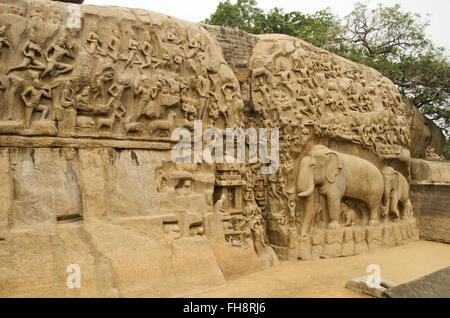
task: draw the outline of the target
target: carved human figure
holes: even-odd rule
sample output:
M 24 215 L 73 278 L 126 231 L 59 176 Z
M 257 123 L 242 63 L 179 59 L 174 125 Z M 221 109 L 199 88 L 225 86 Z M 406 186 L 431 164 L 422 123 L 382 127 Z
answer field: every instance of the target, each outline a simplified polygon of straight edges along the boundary
M 218 201 L 215 203 L 213 211 L 216 213 L 222 213 L 224 214 L 228 212 L 226 212 L 227 206 L 227 194 L 223 193 Z
M 195 119 L 198 112 L 198 104 L 196 100 L 194 99 L 186 99 L 186 100 L 182 102 L 181 109 L 183 111 L 185 118 L 188 122 L 193 122 Z
M 2 27 L 0 27 L 0 57 L 1 55 L 1 50 L 3 47 L 7 47 L 10 48 L 10 43 L 8 41 L 6 34 L 6 27 L 4 26 Z
M 24 126 L 27 130 L 31 124 L 31 117 L 34 111 L 41 111 L 41 121 L 45 119 L 48 113 L 48 107 L 40 103 L 42 97 L 47 97 L 45 98 L 52 99 L 52 95 L 49 88 L 44 88 L 40 80 L 35 77 L 32 82 L 32 86 L 26 89 L 21 95 L 21 97 L 25 105 L 25 119 Z
M 98 97 L 103 97 L 106 95 L 106 91 L 107 83 L 108 82 L 112 81 L 114 78 L 114 69 L 111 67 L 107 67 L 99 73 L 94 76 L 95 77 L 91 79 L 91 84 L 90 86 L 93 97 L 94 104 L 96 102 Z
M 138 57 L 139 47 L 140 46 L 138 41 L 136 40 L 135 35 L 135 31 L 131 29 L 130 29 L 129 33 L 128 54 L 128 58 L 126 63 L 124 67 L 124 70 L 132 64 L 142 64 Z
M 122 97 L 125 90 L 131 87 L 131 85 L 127 79 L 123 78 L 120 78 L 109 87 L 108 92 L 110 95 L 110 97 L 107 102 L 105 106 L 106 109 L 110 109 L 112 108 L 115 113 L 120 117 L 125 114 L 126 111 L 122 103 Z
M 32 6 L 30 13 L 30 20 L 36 22 L 44 22 L 43 12 L 43 8 L 38 4 L 36 4 Z
M 116 118 L 120 120 L 125 116 L 126 110 L 122 103 L 122 97 L 125 89 L 129 88 L 131 86 L 126 79 L 119 78 L 116 82 L 112 84 L 108 90 L 108 93 L 111 95 L 106 104 L 102 110 L 106 110 L 108 113 L 108 117 L 98 119 L 98 128 L 105 127 L 109 127 L 112 132 Z
M 178 32 L 175 26 L 170 26 L 166 34 L 166 36 L 165 40 L 170 43 L 174 43 L 177 44 L 178 40 L 179 37 Z
M 171 63 L 171 59 L 169 51 L 167 48 L 163 48 L 162 59 L 159 60 L 155 63 L 154 68 L 155 69 L 159 69 L 168 70 L 168 67 L 169 69 Z
M 216 101 L 215 100 L 211 100 L 213 101 L 210 101 L 208 111 L 208 124 L 210 127 L 214 127 L 219 117 L 219 108 Z
M 120 38 L 120 34 L 119 30 L 115 25 L 112 30 L 112 34 L 109 42 L 107 46 L 107 55 L 116 62 L 119 58 L 120 52 L 120 45 L 121 43 Z
M 186 54 L 186 58 L 195 60 L 199 62 L 202 62 L 204 58 L 205 45 L 203 41 L 200 33 L 196 34 L 193 39 L 189 41 L 188 45 L 188 49 Z
M 106 51 L 102 48 L 102 42 L 100 41 L 100 37 L 98 33 L 98 29 L 97 24 L 98 23 L 94 22 L 91 27 L 91 31 L 90 31 L 87 39 L 87 43 L 85 47 L 87 52 L 92 55 L 94 55 L 98 54 L 102 56 L 107 56 L 107 55 Z
M 368 161 L 355 156 L 345 154 L 333 151 L 322 145 L 317 145 L 312 147 L 299 163 L 299 170 L 296 182 L 296 189 L 298 197 L 306 198 L 304 222 L 302 226 L 302 235 L 306 235 L 312 221 L 314 213 L 313 206 L 313 193 L 316 185 L 320 186 L 320 193 L 326 197 L 328 210 L 330 221 L 327 228 L 334 229 L 339 227 L 338 219 L 340 214 L 340 204 L 343 197 L 357 199 L 365 203 L 370 213 L 364 213 L 362 223 L 366 226 L 369 222 L 369 214 L 370 216 L 370 225 L 375 225 L 379 224 L 379 220 L 378 211 L 380 207 L 384 189 L 383 177 L 377 167 Z
M 30 32 L 29 39 L 22 52 L 25 57 L 23 61 L 20 65 L 11 68 L 7 71 L 7 75 L 8 74 L 13 71 L 17 71 L 28 68 L 39 70 L 43 70 L 46 68 L 43 63 L 38 60 L 38 56 L 41 56 L 43 54 L 41 47 L 37 44 L 35 32 Z
M 253 91 L 256 92 L 260 92 L 262 96 L 262 98 L 257 100 L 257 102 L 263 110 L 264 112 L 265 106 L 269 106 L 270 94 L 270 90 L 268 86 L 266 85 L 265 76 L 267 76 L 268 72 L 264 67 L 263 69 L 259 71 L 258 75 L 255 75 L 253 82 L 252 80 L 253 86 Z
M 65 85 L 61 94 L 61 106 L 64 110 L 64 116 L 63 127 L 67 130 L 72 130 L 75 128 L 76 124 L 76 119 L 77 115 L 75 107 L 75 102 L 71 88 L 71 82 L 68 83 L 70 84 Z
M 54 8 L 50 8 L 48 15 L 48 21 L 53 24 L 61 24 L 62 22 L 62 16 L 61 11 L 59 8 L 55 7 Z
M 182 179 L 181 185 L 178 189 L 177 193 L 178 195 L 187 196 L 193 193 L 193 180 L 189 179 L 184 179 L 183 181 Z
M 43 73 L 41 74 L 41 78 L 45 77 L 48 73 L 54 72 L 54 76 L 69 72 L 73 70 L 73 66 L 69 64 L 62 62 L 63 57 L 66 56 L 73 59 L 74 58 L 73 47 L 68 41 L 68 34 L 66 30 L 49 49 L 45 53 L 45 57 L 47 61 L 47 66 Z
M 76 109 L 79 111 L 91 112 L 93 111 L 93 107 L 90 103 L 89 97 L 90 95 L 90 87 L 88 86 L 84 86 L 78 94 L 76 95 L 75 100 Z
M 184 60 L 184 53 L 178 50 L 177 49 L 173 55 L 173 62 L 169 64 L 169 71 L 175 72 L 175 73 L 179 72 Z
M 288 201 L 289 214 L 290 222 L 291 223 L 295 223 L 295 215 L 296 203 L 294 199 L 290 198 Z
M 261 255 L 266 248 L 267 247 L 265 233 L 264 229 L 263 220 L 261 216 L 260 216 L 254 220 L 250 220 L 250 227 L 253 235 L 252 236 L 255 250 L 257 254 L 257 255 Z
M 160 110 L 155 100 L 156 96 L 158 95 L 159 89 L 158 87 L 148 87 L 148 86 L 142 89 L 138 89 L 136 92 L 137 95 L 142 95 L 138 103 L 139 107 L 138 108 L 138 121 L 141 116 L 145 116 L 149 119 L 160 116 Z
M 149 67 L 153 65 L 151 64 L 158 61 L 153 57 L 153 47 L 151 43 L 151 37 L 149 32 L 147 30 L 146 35 L 144 40 L 139 47 L 140 50 L 143 55 L 146 63 L 141 66 L 141 70 Z

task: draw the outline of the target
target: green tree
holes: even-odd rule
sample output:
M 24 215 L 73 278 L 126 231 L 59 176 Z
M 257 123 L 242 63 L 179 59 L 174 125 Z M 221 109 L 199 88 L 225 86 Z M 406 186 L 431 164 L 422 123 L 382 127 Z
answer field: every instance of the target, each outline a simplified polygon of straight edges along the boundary
M 237 0 L 237 4 L 232 4 L 229 0 L 219 2 L 215 12 L 207 19 L 203 20 L 205 24 L 217 25 L 232 28 L 238 28 L 247 32 L 255 34 L 259 34 L 263 32 L 262 28 L 260 23 L 264 20 L 264 11 L 256 7 L 257 3 L 255 0 Z
M 266 14 L 264 19 L 260 22 L 264 33 L 279 33 L 294 36 L 302 39 L 316 46 L 326 48 L 330 42 L 334 42 L 338 34 L 342 33 L 339 20 L 336 16 L 332 14 L 329 8 L 322 10 L 310 15 L 295 11 L 285 13 L 282 9 L 275 7 Z

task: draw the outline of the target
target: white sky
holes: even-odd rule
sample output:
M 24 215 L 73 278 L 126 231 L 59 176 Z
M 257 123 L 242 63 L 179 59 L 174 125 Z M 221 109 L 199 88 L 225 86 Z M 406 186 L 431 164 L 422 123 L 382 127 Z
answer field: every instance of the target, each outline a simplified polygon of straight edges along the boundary
M 108 5 L 113 5 L 144 9 L 165 14 L 189 21 L 198 22 L 203 20 L 211 15 L 215 10 L 220 0 L 126 0 L 85 0 L 83 4 Z M 429 14 L 431 25 L 428 29 L 428 33 L 435 44 L 450 48 L 450 0 L 371 0 L 369 5 L 374 6 L 378 3 L 391 6 L 397 3 L 401 5 L 403 11 L 408 11 L 423 14 L 421 15 Z M 333 12 L 342 18 L 351 11 L 356 0 L 257 0 L 258 7 L 267 11 L 276 6 L 282 8 L 287 12 L 292 11 L 298 11 L 306 13 L 312 13 L 330 6 Z

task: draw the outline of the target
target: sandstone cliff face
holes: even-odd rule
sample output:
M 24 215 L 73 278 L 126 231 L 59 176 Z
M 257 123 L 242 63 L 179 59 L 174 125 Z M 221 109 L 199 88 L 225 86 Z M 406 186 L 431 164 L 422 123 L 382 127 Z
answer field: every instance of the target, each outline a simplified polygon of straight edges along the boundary
M 112 297 L 179 296 L 223 285 L 228 278 L 278 264 L 278 257 L 286 259 L 350 256 L 372 249 L 403 244 L 419 238 L 408 195 L 402 195 L 400 205 L 385 186 L 381 169 L 387 167 L 407 188 L 410 171 L 410 131 L 404 103 L 392 82 L 373 70 L 346 60 L 294 38 L 280 35 L 252 36 L 242 32 L 190 23 L 160 14 L 123 8 L 69 5 L 47 1 L 0 1 L 0 178 L 5 181 L 0 184 L 0 296 L 101 296 Z M 171 154 L 176 141 L 170 137 L 178 127 L 194 138 L 195 120 L 202 120 L 203 130 L 215 127 L 222 138 L 227 128 L 279 128 L 279 167 L 271 174 L 261 173 L 268 162 L 265 157 L 250 163 L 173 162 Z M 81 270 L 82 289 L 66 288 L 67 266 L 77 264 Z M 317 160 L 315 167 L 305 165 L 320 151 L 326 152 L 326 159 Z M 265 144 L 275 152 L 276 139 Z M 321 178 L 310 178 L 315 172 L 324 174 Z
M 442 153 L 445 141 L 445 137 L 440 129 L 429 119 L 422 115 L 418 109 L 408 101 L 406 101 L 406 112 L 409 122 L 410 120 L 411 142 L 411 156 L 414 158 L 426 158 L 426 153 L 427 147 L 434 148 L 435 153 L 439 155 Z

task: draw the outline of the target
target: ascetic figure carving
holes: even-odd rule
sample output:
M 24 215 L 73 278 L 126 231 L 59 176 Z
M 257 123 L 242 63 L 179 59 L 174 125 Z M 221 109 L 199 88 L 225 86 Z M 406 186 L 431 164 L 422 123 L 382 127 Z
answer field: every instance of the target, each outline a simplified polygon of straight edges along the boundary
M 370 212 L 370 223 L 367 213 L 363 214 L 362 225 L 379 225 L 379 219 L 378 210 L 381 204 L 384 187 L 383 177 L 377 167 L 368 161 L 354 156 L 333 151 L 324 146 L 318 145 L 312 147 L 305 157 L 299 162 L 299 172 L 296 181 L 296 192 L 298 197 L 306 199 L 306 206 L 304 222 L 302 226 L 302 235 L 306 235 L 314 216 L 313 203 L 313 192 L 316 185 L 320 186 L 320 193 L 326 197 L 328 210 L 330 221 L 328 225 L 328 229 L 335 229 L 339 227 L 338 219 L 340 214 L 340 207 L 342 198 L 358 199 L 365 203 Z

